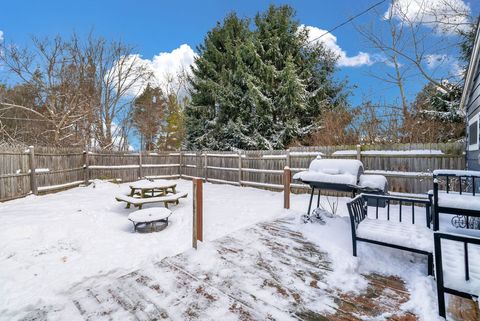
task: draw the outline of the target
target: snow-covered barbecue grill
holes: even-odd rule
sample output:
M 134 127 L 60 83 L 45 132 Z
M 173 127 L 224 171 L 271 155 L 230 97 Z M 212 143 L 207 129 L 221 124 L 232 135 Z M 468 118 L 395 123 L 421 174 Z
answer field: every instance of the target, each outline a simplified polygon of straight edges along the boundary
M 318 189 L 317 209 L 320 204 L 320 197 L 322 189 L 351 193 L 353 198 L 357 193 L 384 194 L 388 193 L 388 184 L 385 176 L 379 175 L 364 175 L 363 164 L 359 160 L 343 159 L 325 159 L 317 158 L 311 162 L 308 170 L 297 173 L 293 176 L 293 180 L 298 180 L 311 186 L 311 193 L 307 216 L 310 216 L 314 192 Z

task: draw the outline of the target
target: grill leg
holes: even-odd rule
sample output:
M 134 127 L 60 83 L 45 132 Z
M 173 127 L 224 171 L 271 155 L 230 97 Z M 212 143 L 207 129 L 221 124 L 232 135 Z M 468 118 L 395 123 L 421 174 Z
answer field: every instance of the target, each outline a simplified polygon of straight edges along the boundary
M 312 201 L 313 201 L 313 197 L 315 188 L 313 186 L 312 189 L 310 198 L 309 205 L 307 215 L 308 216 L 310 216 Z
M 318 189 L 318 193 L 317 204 L 317 208 L 318 208 L 320 204 L 321 190 L 322 189 Z
M 352 242 L 353 256 L 356 257 L 357 255 L 357 244 L 355 235 L 352 235 Z

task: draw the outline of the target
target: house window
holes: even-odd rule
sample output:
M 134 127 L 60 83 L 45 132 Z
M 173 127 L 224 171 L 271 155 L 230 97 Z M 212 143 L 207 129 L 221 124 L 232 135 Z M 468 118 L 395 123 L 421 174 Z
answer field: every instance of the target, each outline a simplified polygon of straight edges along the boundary
M 469 150 L 478 150 L 479 145 L 478 147 L 479 133 L 480 135 L 478 128 L 478 116 L 476 115 L 471 119 L 469 121 L 468 137 L 469 143 Z
M 477 131 L 478 133 L 477 127 L 478 129 L 478 124 L 476 121 L 470 125 L 469 130 L 469 135 L 470 139 L 469 141 L 469 145 L 473 145 L 477 144 L 478 140 Z

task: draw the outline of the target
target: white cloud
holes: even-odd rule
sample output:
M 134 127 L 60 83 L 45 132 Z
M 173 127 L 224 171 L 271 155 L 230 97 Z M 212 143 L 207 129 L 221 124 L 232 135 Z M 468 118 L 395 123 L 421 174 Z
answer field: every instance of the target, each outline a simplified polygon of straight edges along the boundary
M 371 61 L 372 61 L 375 63 L 380 63 L 384 64 L 389 67 L 395 68 L 395 63 L 386 56 L 385 54 L 381 53 L 375 53 L 370 56 Z M 398 61 L 397 60 L 397 65 L 398 67 L 402 67 L 404 65 Z
M 395 0 L 384 14 L 384 19 L 388 19 L 389 17 L 393 17 L 401 21 L 417 24 L 421 24 L 433 29 L 436 33 L 447 34 L 453 34 L 461 30 L 466 30 L 469 26 L 469 19 L 471 12 L 470 6 L 461 0 Z
M 450 55 L 444 54 L 426 54 L 424 60 L 429 69 L 441 68 L 448 72 L 448 76 L 456 78 L 462 77 L 463 73 L 465 72 L 464 67 L 462 67 L 458 59 Z
M 165 92 L 181 86 L 181 81 L 179 78 L 179 74 L 183 71 L 190 72 L 190 67 L 194 62 L 196 54 L 189 45 L 183 44 L 170 52 L 162 52 L 150 59 L 144 59 L 139 56 L 138 57 L 144 65 L 151 70 L 155 78 L 154 82 L 161 87 Z M 136 88 L 141 90 L 146 84 L 142 84 L 141 88 Z M 180 94 L 185 93 L 181 91 Z
M 334 54 L 338 56 L 337 66 L 342 67 L 357 67 L 367 65 L 371 65 L 375 62 L 371 58 L 370 54 L 364 52 L 360 52 L 354 56 L 348 56 L 345 50 L 342 49 L 337 43 L 337 38 L 333 34 L 329 33 L 325 34 L 326 30 L 311 26 L 301 26 L 304 27 L 309 31 L 309 37 L 310 41 L 324 34 L 320 39 L 316 40 L 322 43 L 327 48 L 331 50 Z
M 0 30 L 0 42 L 2 42 L 4 38 L 4 34 L 2 30 Z
M 445 54 L 429 54 L 425 55 L 425 61 L 427 65 L 430 69 L 433 69 L 438 67 L 442 65 L 446 62 L 451 62 L 451 57 Z
M 461 65 L 457 59 L 455 59 L 455 61 L 451 64 L 450 73 L 452 77 L 460 79 L 464 78 L 465 72 L 466 74 L 466 69 Z

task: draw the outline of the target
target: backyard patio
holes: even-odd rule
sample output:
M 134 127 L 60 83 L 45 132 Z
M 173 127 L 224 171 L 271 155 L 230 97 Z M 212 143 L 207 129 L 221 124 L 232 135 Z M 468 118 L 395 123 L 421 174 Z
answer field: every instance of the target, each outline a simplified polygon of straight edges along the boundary
M 125 209 L 125 204 L 115 201 L 115 195 L 129 192 L 128 184 L 115 184 L 96 180 L 94 184 L 44 196 L 32 196 L 0 204 L 3 226 L 0 237 L 4 242 L 0 251 L 0 320 L 87 319 L 148 319 L 201 320 L 214 319 L 231 320 L 269 319 L 331 320 L 360 319 L 437 320 L 438 312 L 434 279 L 427 276 L 426 257 L 368 244 L 358 245 L 358 258 L 352 256 L 350 222 L 346 205 L 348 198 L 338 198 L 338 217 L 327 219 L 326 224 L 304 224 L 301 217 L 305 212 L 309 196 L 305 194 L 292 194 L 290 211 L 282 209 L 283 194 L 251 188 L 205 183 L 204 188 L 204 242 L 197 251 L 191 250 L 192 208 L 192 195 L 170 207 L 173 212 L 166 230 L 153 233 L 134 233 L 127 216 L 136 209 Z M 191 193 L 192 183 L 186 180 L 175 180 L 178 190 Z M 326 199 L 322 198 L 322 206 L 331 211 Z M 398 209 L 392 205 L 392 216 L 397 215 Z
M 289 1 L 156 1 L 134 6 L 129 2 L 105 0 L 82 4 L 47 0 L 34 4 L 8 0 L 0 15 L 0 321 L 157 321 L 161 320 L 190 321 L 480 321 L 480 1 L 455 0 Z

